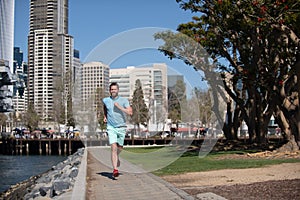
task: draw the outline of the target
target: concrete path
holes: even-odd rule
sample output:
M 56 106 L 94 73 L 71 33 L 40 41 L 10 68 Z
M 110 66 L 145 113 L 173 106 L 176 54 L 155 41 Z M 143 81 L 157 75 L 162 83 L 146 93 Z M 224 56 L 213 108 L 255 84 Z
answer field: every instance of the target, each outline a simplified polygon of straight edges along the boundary
M 86 149 L 76 182 L 72 191 L 63 195 L 58 199 L 85 200 L 152 200 L 156 200 L 165 199 L 163 200 L 196 199 L 183 191 L 173 186 L 173 185 L 150 173 L 145 172 L 137 166 L 130 163 L 125 160 L 121 160 L 121 167 L 119 168 L 120 174 L 116 179 L 112 177 L 112 170 L 110 162 L 110 148 L 96 147 L 88 147 Z M 212 193 L 205 193 L 197 196 L 197 199 L 224 200 L 226 199 Z

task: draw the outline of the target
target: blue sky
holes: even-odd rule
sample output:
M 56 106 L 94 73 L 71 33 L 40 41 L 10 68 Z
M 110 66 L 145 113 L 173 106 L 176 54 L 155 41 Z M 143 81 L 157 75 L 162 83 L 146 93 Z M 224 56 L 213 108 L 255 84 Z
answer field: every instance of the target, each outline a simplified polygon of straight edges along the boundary
M 74 37 L 75 48 L 80 51 L 80 57 L 82 61 L 90 61 L 86 59 L 90 53 L 106 41 L 121 33 L 125 33 L 131 30 L 136 30 L 151 27 L 159 27 L 159 28 L 175 30 L 180 23 L 185 23 L 191 21 L 193 14 L 189 11 L 185 11 L 181 9 L 175 0 L 117 0 L 113 1 L 93 0 L 69 0 L 69 34 Z M 187 76 L 190 83 L 193 87 L 200 85 L 200 75 L 194 71 L 191 67 L 187 67 L 182 61 L 174 60 L 171 61 L 161 54 L 153 49 L 145 49 L 142 51 L 134 51 L 128 52 L 112 62 L 108 64 L 113 68 L 144 65 L 150 63 L 164 62 L 173 69 L 184 75 L 187 80 Z M 24 60 L 27 61 L 27 37 L 29 30 L 29 0 L 15 0 L 15 42 L 14 46 L 19 46 L 24 53 Z M 105 61 L 105 59 L 99 55 L 98 61 Z

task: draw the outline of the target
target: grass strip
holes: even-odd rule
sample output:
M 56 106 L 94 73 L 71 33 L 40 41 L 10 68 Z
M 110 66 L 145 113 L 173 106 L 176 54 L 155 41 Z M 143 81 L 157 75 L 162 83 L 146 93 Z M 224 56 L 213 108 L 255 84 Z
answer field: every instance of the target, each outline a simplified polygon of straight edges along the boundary
M 153 172 L 154 174 L 159 176 L 180 174 L 190 172 L 199 172 L 215 170 L 228 169 L 237 169 L 254 168 L 261 167 L 269 165 L 274 165 L 284 163 L 293 163 L 300 162 L 300 159 L 293 158 L 281 159 L 276 158 L 272 159 L 258 158 L 240 158 L 242 159 L 237 158 L 231 159 L 221 157 L 231 154 L 241 154 L 254 153 L 254 151 L 228 151 L 214 152 L 210 153 L 206 156 L 204 158 L 200 158 L 197 151 L 193 151 L 191 152 L 187 152 L 183 153 L 180 157 L 173 162 L 166 166 Z M 137 148 L 129 148 L 125 150 L 134 153 L 143 153 L 152 152 L 161 148 L 162 147 L 152 148 L 146 148 L 141 147 Z

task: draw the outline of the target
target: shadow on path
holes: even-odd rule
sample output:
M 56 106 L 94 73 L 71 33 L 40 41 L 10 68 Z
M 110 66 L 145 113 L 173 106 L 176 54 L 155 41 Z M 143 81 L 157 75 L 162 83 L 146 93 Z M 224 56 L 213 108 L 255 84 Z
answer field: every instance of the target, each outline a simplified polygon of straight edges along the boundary
M 116 180 L 118 179 L 114 178 L 111 172 L 98 172 L 100 173 L 95 173 L 97 174 L 112 180 Z M 123 175 L 121 174 L 123 173 L 119 173 L 119 176 Z

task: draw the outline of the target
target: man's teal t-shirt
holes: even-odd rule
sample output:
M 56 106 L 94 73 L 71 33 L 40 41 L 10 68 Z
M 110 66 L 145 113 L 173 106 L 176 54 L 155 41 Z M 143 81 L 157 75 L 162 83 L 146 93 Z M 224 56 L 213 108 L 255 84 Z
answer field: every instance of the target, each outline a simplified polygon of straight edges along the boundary
M 116 102 L 121 106 L 125 108 L 129 107 L 129 101 L 125 98 L 119 96 L 115 98 L 114 99 L 110 97 L 103 98 L 103 100 L 102 100 L 107 110 L 107 126 L 110 126 L 115 128 L 120 127 L 125 127 L 126 125 L 126 114 L 115 106 L 114 105 L 115 101 Z

